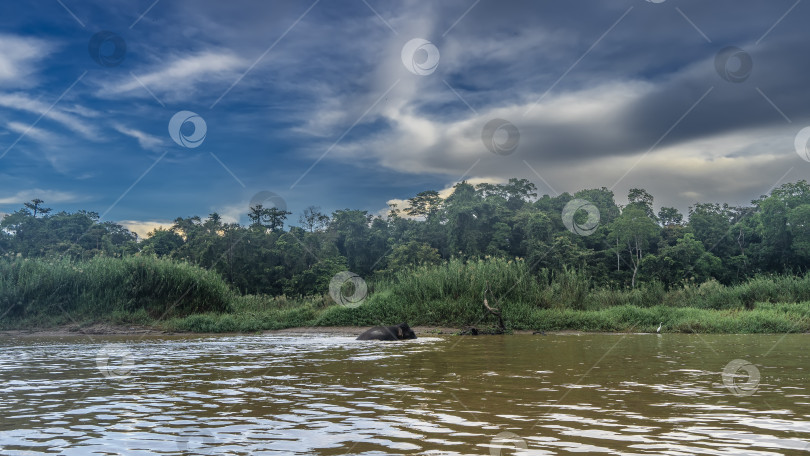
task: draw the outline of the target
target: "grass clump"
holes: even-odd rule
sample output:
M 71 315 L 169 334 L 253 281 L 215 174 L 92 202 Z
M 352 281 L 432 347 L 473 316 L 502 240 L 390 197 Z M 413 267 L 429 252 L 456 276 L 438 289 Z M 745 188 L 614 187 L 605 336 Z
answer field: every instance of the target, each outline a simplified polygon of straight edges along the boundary
M 3 327 L 28 326 L 48 326 L 92 320 L 104 320 L 121 323 L 141 323 L 167 316 L 181 316 L 204 312 L 224 312 L 229 310 L 234 293 L 218 274 L 185 263 L 151 257 L 132 256 L 123 258 L 110 258 L 100 257 L 80 262 L 67 260 L 19 259 L 0 261 L 0 312 L 6 313 L 0 322 Z

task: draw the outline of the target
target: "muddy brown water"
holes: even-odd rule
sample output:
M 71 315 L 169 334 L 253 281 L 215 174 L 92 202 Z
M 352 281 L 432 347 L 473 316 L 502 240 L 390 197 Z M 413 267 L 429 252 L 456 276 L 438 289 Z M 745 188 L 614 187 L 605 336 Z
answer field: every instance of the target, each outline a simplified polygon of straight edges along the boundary
M 0 338 L 0 454 L 111 455 L 115 454 L 352 455 L 420 454 L 424 455 L 685 454 L 810 454 L 810 335 L 718 335 L 642 334 L 522 335 L 475 337 L 437 336 L 402 342 L 368 342 L 337 335 L 289 335 L 197 336 L 130 336 L 23 338 Z

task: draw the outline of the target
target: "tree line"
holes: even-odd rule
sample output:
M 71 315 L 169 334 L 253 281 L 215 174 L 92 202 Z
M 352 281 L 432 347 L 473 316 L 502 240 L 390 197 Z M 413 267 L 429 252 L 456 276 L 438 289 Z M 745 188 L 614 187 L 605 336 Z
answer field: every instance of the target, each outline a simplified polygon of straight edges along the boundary
M 785 184 L 744 206 L 713 203 L 695 203 L 686 215 L 669 206 L 654 210 L 654 197 L 643 189 L 630 189 L 627 206 L 617 205 L 613 192 L 605 188 L 538 197 L 535 185 L 524 179 L 510 179 L 507 184 L 457 184 L 446 199 L 434 190 L 417 193 L 405 207 L 391 206 L 387 216 L 375 216 L 364 210 L 343 209 L 327 214 L 314 205 L 305 209 L 293 227 L 288 220 L 292 213 L 275 207 L 254 206 L 248 210 L 249 226 L 224 222 L 219 214 L 174 219 L 172 227 L 155 229 L 144 240 L 117 223 L 100 221 L 98 213 L 86 211 L 55 213 L 38 198 L 0 220 L 0 252 L 7 257 L 65 257 L 81 260 L 97 256 L 156 255 L 214 270 L 243 293 L 306 295 L 326 293 L 331 277 L 346 269 L 368 279 L 421 264 L 440 264 L 452 258 L 469 259 L 496 257 L 525 260 L 533 272 L 575 269 L 589 275 L 596 284 L 632 288 L 642 282 L 659 281 L 669 288 L 687 282 L 701 283 L 713 279 L 725 284 L 738 283 L 758 274 L 804 274 L 810 263 L 810 187 L 806 181 Z M 598 209 L 598 219 L 581 207 L 571 218 L 576 226 L 591 225 L 586 233 L 567 227 L 562 213 L 573 200 L 581 200 Z

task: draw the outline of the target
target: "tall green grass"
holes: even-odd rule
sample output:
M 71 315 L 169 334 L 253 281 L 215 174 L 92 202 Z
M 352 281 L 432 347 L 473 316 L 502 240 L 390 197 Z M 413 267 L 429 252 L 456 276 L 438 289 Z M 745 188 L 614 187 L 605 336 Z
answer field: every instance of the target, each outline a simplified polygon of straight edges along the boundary
M 810 277 L 784 276 L 758 277 L 737 286 L 724 286 L 713 280 L 700 285 L 690 284 L 669 291 L 658 281 L 641 285 L 634 289 L 597 287 L 588 276 L 570 269 L 554 272 L 542 271 L 537 275 L 530 274 L 526 264 L 520 260 L 489 259 L 466 262 L 454 259 L 440 266 L 424 266 L 401 272 L 376 284 L 377 291 L 359 308 L 332 307 L 323 312 L 314 323 L 322 325 L 363 325 L 407 321 L 412 325 L 480 326 L 492 325 L 496 321 L 484 309 L 482 301 L 487 282 L 493 291 L 488 303 L 500 308 L 510 329 L 607 331 L 647 331 L 655 329 L 660 322 L 668 322 L 664 330 L 684 332 L 788 332 L 808 330 L 807 316 L 810 311 Z
M 392 305 L 410 305 L 416 302 L 443 301 L 461 303 L 472 302 L 480 304 L 486 284 L 490 284 L 494 296 L 506 306 L 525 303 L 535 307 L 553 309 L 596 310 L 619 306 L 648 307 L 662 305 L 672 307 L 694 307 L 704 309 L 752 309 L 756 303 L 769 303 L 810 301 L 810 275 L 800 276 L 777 275 L 756 277 L 739 285 L 725 286 L 713 280 L 701 284 L 687 283 L 682 286 L 668 290 L 659 282 L 644 283 L 633 289 L 626 287 L 599 287 L 584 273 L 571 269 L 556 271 L 541 270 L 539 274 L 530 274 L 525 261 L 496 258 L 466 262 L 454 259 L 440 266 L 423 266 L 410 270 L 401 271 L 392 278 L 376 284 L 376 289 L 384 291 L 378 298 L 385 297 Z
M 190 315 L 201 312 L 221 312 L 229 310 L 234 293 L 218 274 L 185 263 L 151 257 L 132 256 L 123 258 L 100 258 L 79 262 L 67 260 L 21 259 L 0 261 L 0 314 L 5 314 L 0 321 L 0 327 L 12 327 L 23 323 L 27 326 L 47 326 L 93 320 L 111 319 L 115 322 L 146 321 L 166 317 Z

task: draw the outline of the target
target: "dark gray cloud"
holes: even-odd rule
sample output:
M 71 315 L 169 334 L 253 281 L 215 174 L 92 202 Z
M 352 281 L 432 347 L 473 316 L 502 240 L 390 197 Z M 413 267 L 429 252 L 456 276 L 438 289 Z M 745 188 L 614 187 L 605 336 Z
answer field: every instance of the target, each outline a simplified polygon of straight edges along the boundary
M 448 183 L 463 176 L 502 179 L 514 176 L 530 178 L 548 193 L 603 186 L 614 188 L 620 196 L 631 186 L 647 186 L 664 203 L 684 208 L 695 202 L 724 200 L 742 204 L 786 180 L 802 178 L 804 166 L 792 150 L 793 135 L 810 120 L 805 50 L 809 32 L 802 24 L 803 4 L 781 18 L 795 2 L 592 2 L 575 4 L 526 2 L 481 2 L 448 31 L 472 2 L 448 2 L 437 8 L 414 2 L 398 8 L 374 5 L 401 32 L 397 35 L 375 32 L 377 39 L 363 43 L 371 50 L 395 52 L 422 20 L 431 26 L 419 36 L 433 41 L 443 54 L 435 74 L 416 78 L 397 68 L 396 58 L 371 62 L 377 81 L 365 93 L 379 94 L 386 83 L 400 77 L 402 81 L 392 95 L 392 102 L 373 111 L 368 119 L 383 127 L 347 138 L 331 156 L 364 168 L 379 166 L 405 173 L 443 176 Z M 492 156 L 479 140 L 482 126 L 496 116 L 512 121 L 521 133 L 519 152 L 509 157 Z M 743 82 L 730 82 L 717 72 L 715 61 L 718 51 L 735 45 L 749 54 L 754 68 Z M 368 107 L 370 99 L 335 91 L 336 106 Z

